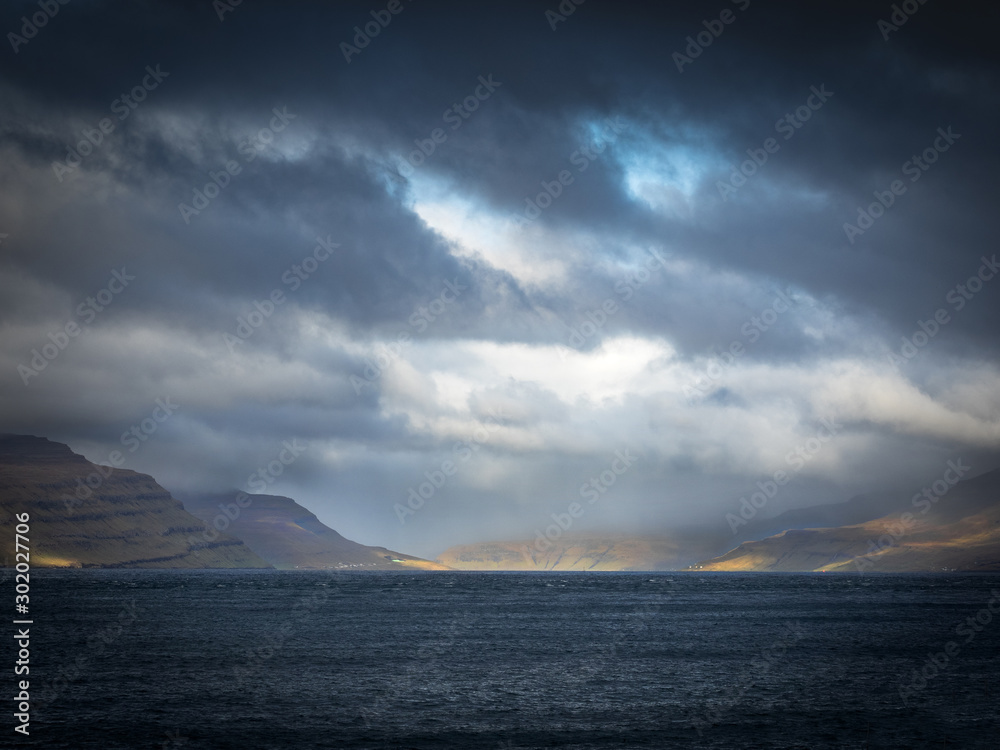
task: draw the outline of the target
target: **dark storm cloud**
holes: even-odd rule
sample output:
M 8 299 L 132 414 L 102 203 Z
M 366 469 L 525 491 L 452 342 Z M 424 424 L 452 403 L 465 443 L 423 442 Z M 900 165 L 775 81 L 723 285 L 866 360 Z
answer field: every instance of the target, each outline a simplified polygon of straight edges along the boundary
M 9 82 L 55 113 L 97 116 L 151 64 L 163 62 L 170 75 L 145 108 L 200 115 L 198 159 L 177 152 L 155 128 L 142 134 L 121 124 L 122 159 L 110 172 L 116 180 L 165 200 L 182 197 L 235 153 L 236 137 L 225 129 L 233 117 L 265 126 L 273 103 L 299 114 L 296 126 L 326 141 L 304 164 L 268 164 L 266 180 L 236 179 L 224 199 L 248 223 L 265 208 L 318 226 L 323 218 L 348 239 L 353 227 L 367 235 L 359 253 L 386 265 L 338 275 L 380 310 L 401 295 L 390 274 L 446 277 L 457 268 L 422 255 L 418 233 L 404 214 L 389 219 L 377 207 L 398 215 L 374 164 L 344 156 L 336 141 L 360 142 L 380 156 L 409 150 L 441 122 L 441 112 L 473 90 L 478 75 L 493 73 L 504 86 L 425 168 L 471 190 L 500 213 L 514 212 L 539 183 L 567 166 L 579 120 L 623 115 L 655 134 L 668 122 L 683 122 L 688 132 L 703 130 L 722 161 L 736 163 L 774 132 L 774 121 L 806 100 L 811 85 L 825 84 L 837 94 L 745 190 L 779 182 L 828 194 L 823 206 L 800 205 L 793 189 L 761 216 L 758 193 L 750 205 L 719 204 L 715 184 L 729 169 L 713 169 L 700 176 L 698 215 L 717 229 L 695 238 L 686 223 L 655 220 L 622 195 L 619 165 L 601 160 L 541 220 L 556 226 L 569 223 L 628 234 L 649 241 L 678 238 L 689 252 L 758 272 L 788 277 L 817 291 L 851 295 L 908 324 L 939 278 L 987 250 L 988 229 L 961 216 L 981 213 L 995 161 L 985 140 L 996 104 L 986 95 L 997 72 L 981 29 L 929 5 L 886 43 L 874 25 L 879 14 L 867 4 L 847 13 L 843 5 L 790 9 L 752 3 L 715 42 L 679 74 L 672 56 L 715 15 L 708 4 L 681 17 L 633 4 L 617 12 L 596 4 L 582 8 L 552 33 L 538 5 L 483 5 L 472 14 L 456 5 L 407 6 L 348 66 L 337 46 L 370 16 L 360 3 L 322 12 L 285 6 L 241 7 L 219 24 L 205 5 L 151 6 L 145 15 L 109 3 L 98 14 L 69 7 L 15 57 Z M 847 247 L 841 228 L 876 189 L 884 190 L 911 152 L 920 150 L 948 123 L 962 134 L 963 142 L 856 247 Z M 198 239 L 168 226 L 182 267 L 246 290 L 263 257 L 273 257 L 282 250 L 241 237 L 202 237 L 230 248 L 206 255 Z M 41 144 L 23 132 L 12 134 L 44 163 L 58 153 L 50 137 Z M 106 151 L 87 159 L 84 169 L 107 171 Z M 891 283 L 912 274 L 913 258 L 928 258 L 913 283 Z M 78 55 L 80 36 L 94 41 L 90 55 Z M 365 231 L 372 221 L 380 225 L 382 244 Z M 214 267 L 186 259 L 183 253 L 212 258 Z M 777 227 L 773 217 L 784 206 L 788 213 Z M 888 269 L 877 262 L 883 253 L 894 261 Z M 393 249 L 410 260 L 393 264 Z M 219 224 L 231 220 L 213 205 Z M 844 264 L 843 253 L 863 255 Z M 79 255 L 95 259 L 92 246 Z M 942 227 L 941 215 L 957 217 Z
M 961 307 L 946 299 L 996 252 L 997 9 L 928 1 L 886 39 L 876 22 L 891 17 L 892 4 L 724 2 L 689 4 L 585 2 L 552 29 L 554 2 L 408 2 L 347 62 L 343 49 L 386 3 L 254 3 L 246 1 L 220 19 L 211 2 L 69 2 L 27 41 L 0 54 L 0 297 L 4 406 L 11 429 L 77 440 L 99 452 L 159 396 L 173 392 L 184 405 L 175 425 L 137 459 L 184 484 L 226 486 L 293 432 L 322 446 L 300 465 L 307 497 L 352 499 L 357 526 L 377 532 L 398 496 L 492 404 L 509 409 L 510 428 L 487 447 L 486 480 L 462 477 L 460 490 L 479 500 L 462 510 L 444 495 L 435 528 L 472 528 L 480 506 L 501 514 L 571 490 L 576 476 L 631 434 L 660 450 L 619 515 L 636 525 L 656 483 L 684 474 L 683 491 L 661 501 L 672 509 L 740 487 L 742 473 L 766 469 L 768 455 L 740 455 L 741 443 L 782 441 L 832 403 L 851 419 L 851 449 L 829 460 L 828 476 L 845 469 L 873 440 L 882 466 L 864 465 L 864 478 L 910 471 L 908 452 L 949 450 L 948 435 L 995 447 L 993 401 L 1000 299 L 989 282 Z M 27 387 L 18 368 L 121 270 L 136 277 Z M 931 344 L 889 380 L 860 395 L 836 382 L 862 383 L 941 307 L 952 315 Z M 739 365 L 725 369 L 703 401 L 685 402 L 679 394 L 735 342 L 745 346 Z M 852 244 L 844 228 L 896 180 L 907 188 Z M 771 137 L 778 146 L 744 183 L 723 196 L 719 187 Z M 518 232 L 512 221 L 564 171 L 574 178 Z M 77 165 L 55 168 L 105 117 L 113 126 Z M 238 344 L 226 343 L 276 289 L 285 299 Z M 18 33 L 38 3 L 9 3 L 0 12 L 0 31 Z M 947 141 L 948 147 L 911 183 L 912 157 Z M 931 434 L 921 448 L 899 433 L 900 412 L 914 414 L 909 430 Z M 319 243 L 339 245 L 304 276 L 297 271 Z M 781 293 L 793 302 L 772 324 L 759 322 Z M 637 275 L 652 246 L 663 260 L 642 282 Z M 637 365 L 601 364 L 601 353 L 627 339 L 615 356 Z M 221 468 L 177 472 L 212 455 Z M 466 208 L 483 224 L 469 228 L 457 216 Z M 690 42 L 719 31 L 696 56 Z M 396 354 L 378 347 L 408 335 Z M 142 103 L 122 103 L 138 85 Z M 215 174 L 219 194 L 202 199 Z M 942 142 L 939 127 L 961 135 Z

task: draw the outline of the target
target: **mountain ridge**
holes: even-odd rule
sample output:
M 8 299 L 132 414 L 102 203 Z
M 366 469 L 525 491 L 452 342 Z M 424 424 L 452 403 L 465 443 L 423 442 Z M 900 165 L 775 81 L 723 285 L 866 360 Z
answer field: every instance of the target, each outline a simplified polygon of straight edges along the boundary
M 939 494 L 922 492 L 912 495 L 910 502 L 893 513 L 867 522 L 842 526 L 786 530 L 766 538 L 742 543 L 725 554 L 695 563 L 692 568 L 709 571 L 803 572 L 903 572 L 957 570 L 978 572 L 1000 570 L 1000 468 L 973 477 L 958 480 L 954 486 Z
M 31 564 L 36 567 L 94 567 L 265 568 L 271 567 L 236 538 L 224 534 L 194 551 L 187 537 L 205 531 L 202 522 L 184 510 L 183 505 L 151 477 L 131 470 L 95 465 L 65 445 L 35 435 L 0 435 L 0 527 L 14 526 L 16 513 L 29 513 Z M 0 547 L 6 564 L 15 559 L 14 533 L 5 533 Z
M 194 515 L 211 527 L 221 527 L 240 538 L 258 555 L 279 569 L 310 569 L 353 568 L 377 570 L 445 570 L 448 566 L 381 547 L 363 545 L 348 539 L 321 522 L 315 514 L 291 498 L 278 495 L 251 494 L 233 490 L 223 493 L 181 494 L 185 507 Z

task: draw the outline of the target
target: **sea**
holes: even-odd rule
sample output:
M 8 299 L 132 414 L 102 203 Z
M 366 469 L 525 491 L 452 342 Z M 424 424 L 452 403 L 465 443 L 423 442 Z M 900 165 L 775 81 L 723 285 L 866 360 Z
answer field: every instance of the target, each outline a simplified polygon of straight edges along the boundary
M 32 570 L 30 597 L 30 674 L 14 676 L 13 624 L 8 625 L 5 698 L 18 696 L 16 680 L 29 680 L 30 735 L 14 732 L 17 700 L 6 703 L 0 746 L 72 750 L 132 748 L 178 749 L 439 748 L 500 750 L 638 748 L 1000 748 L 1000 575 L 411 572 Z

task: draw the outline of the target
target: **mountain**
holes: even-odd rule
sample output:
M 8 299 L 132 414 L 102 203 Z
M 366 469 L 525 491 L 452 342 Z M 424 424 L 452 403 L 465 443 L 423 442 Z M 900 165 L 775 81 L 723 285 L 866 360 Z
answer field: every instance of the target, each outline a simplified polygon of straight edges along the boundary
M 65 445 L 34 436 L 2 435 L 0 439 L 0 551 L 7 566 L 15 565 L 15 537 L 16 515 L 28 513 L 30 564 L 39 567 L 247 568 L 269 568 L 269 564 L 252 552 L 243 542 L 229 535 L 212 533 L 149 475 L 92 464 Z
M 420 569 L 429 570 L 443 570 L 448 568 L 441 564 L 378 547 L 365 546 L 347 539 L 318 520 L 314 514 L 290 498 L 279 496 L 250 494 L 234 491 L 225 494 L 182 496 L 185 508 L 208 525 L 223 529 L 243 540 L 257 554 L 278 569 L 313 569 L 352 568 L 382 570 Z
M 694 560 L 714 549 L 718 549 L 718 541 L 694 536 L 683 539 L 656 538 L 606 535 L 596 536 L 566 535 L 551 541 L 547 539 L 492 542 L 453 546 L 437 557 L 437 561 L 455 569 L 466 570 L 590 570 L 599 571 L 674 570 L 685 567 Z
M 960 481 L 943 494 L 915 495 L 893 513 L 868 522 L 831 528 L 791 529 L 758 541 L 745 542 L 724 555 L 697 563 L 694 568 L 718 571 L 767 571 L 802 572 L 806 571 L 895 572 L 956 570 L 967 571 L 1000 571 L 1000 469 L 977 477 Z
M 774 535 L 787 530 L 854 525 L 874 520 L 891 513 L 896 509 L 904 507 L 909 501 L 909 496 L 898 493 L 885 493 L 875 495 L 867 494 L 857 495 L 844 502 L 818 505 L 788 510 L 772 517 L 751 520 L 744 526 L 739 526 L 732 541 L 737 542 L 751 541 Z

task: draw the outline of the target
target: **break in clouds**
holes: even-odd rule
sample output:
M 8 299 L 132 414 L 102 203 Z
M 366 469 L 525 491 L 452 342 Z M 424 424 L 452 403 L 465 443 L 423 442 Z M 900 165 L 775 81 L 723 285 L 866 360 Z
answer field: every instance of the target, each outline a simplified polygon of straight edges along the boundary
M 724 515 L 779 470 L 789 477 L 765 512 L 846 499 L 859 491 L 918 487 L 958 457 L 979 473 L 995 467 L 1000 447 L 996 176 L 997 57 L 981 5 L 970 15 L 940 3 L 814 3 L 804 7 L 750 0 L 673 8 L 651 3 L 337 3 L 190 3 L 60 2 L 7 2 L 0 15 L 6 46 L 0 57 L 0 377 L 4 431 L 44 435 L 105 464 L 113 450 L 175 492 L 231 488 L 293 496 L 346 536 L 427 556 L 464 541 L 529 538 L 572 502 L 599 495 L 577 528 L 655 533 L 699 525 L 729 533 Z M 286 443 L 305 447 L 290 464 L 279 460 Z

